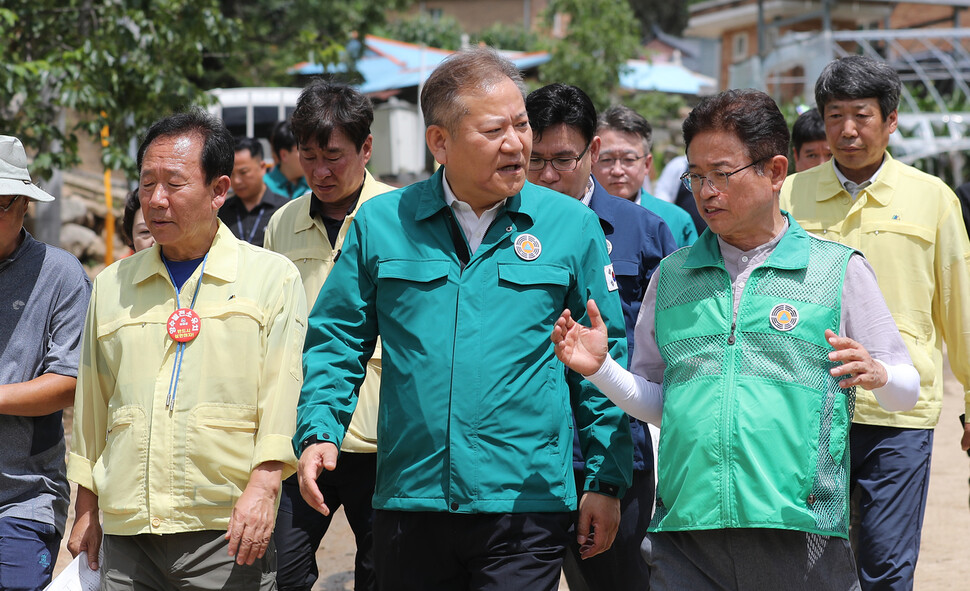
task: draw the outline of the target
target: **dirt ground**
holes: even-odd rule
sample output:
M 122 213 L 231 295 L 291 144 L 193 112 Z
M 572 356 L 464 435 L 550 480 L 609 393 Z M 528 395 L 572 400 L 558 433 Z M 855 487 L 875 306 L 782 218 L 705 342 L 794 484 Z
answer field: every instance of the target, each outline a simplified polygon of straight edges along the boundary
M 959 447 L 961 431 L 957 418 L 963 411 L 963 398 L 960 386 L 947 368 L 945 387 L 943 414 L 935 434 L 930 486 L 923 531 L 921 552 L 916 574 L 915 588 L 920 591 L 930 591 L 966 588 L 970 579 L 970 562 L 965 549 L 970 537 L 970 484 L 970 459 Z M 341 509 L 336 514 L 329 532 L 316 555 L 320 576 L 313 591 L 349 591 L 353 589 L 354 538 Z M 56 573 L 70 562 L 65 540 L 58 558 Z M 559 589 L 569 589 L 563 581 Z M 68 530 L 73 520 L 72 514 L 68 522 Z

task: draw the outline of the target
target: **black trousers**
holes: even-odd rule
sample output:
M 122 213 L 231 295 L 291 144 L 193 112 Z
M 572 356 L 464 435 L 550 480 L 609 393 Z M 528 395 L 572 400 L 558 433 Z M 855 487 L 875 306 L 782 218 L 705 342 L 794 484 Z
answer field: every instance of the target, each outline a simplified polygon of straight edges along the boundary
M 317 483 L 332 514 L 326 517 L 308 505 L 301 496 L 296 474 L 284 481 L 274 535 L 278 551 L 277 585 L 280 591 L 310 591 L 319 576 L 315 554 L 330 525 L 333 513 L 342 505 L 349 524 L 355 536 L 357 547 L 355 562 L 355 591 L 372 591 L 377 588 L 374 570 L 372 525 L 374 512 L 372 506 L 376 477 L 376 454 L 341 452 L 335 471 L 322 473 Z
M 650 465 L 651 470 L 643 471 L 634 470 L 633 482 L 621 501 L 621 518 L 617 535 L 610 549 L 590 559 L 582 560 L 579 555 L 579 545 L 572 543 L 564 564 L 564 570 L 570 591 L 647 591 L 649 587 L 649 568 L 641 554 L 640 547 L 649 526 L 655 490 L 653 471 Z M 577 490 L 582 490 L 584 480 L 582 471 L 576 471 Z
M 410 512 L 377 510 L 374 522 L 374 547 L 379 591 L 506 591 L 510 590 L 553 591 L 558 589 L 563 557 L 571 538 L 568 530 L 573 519 L 569 512 L 549 513 L 458 514 L 438 512 Z

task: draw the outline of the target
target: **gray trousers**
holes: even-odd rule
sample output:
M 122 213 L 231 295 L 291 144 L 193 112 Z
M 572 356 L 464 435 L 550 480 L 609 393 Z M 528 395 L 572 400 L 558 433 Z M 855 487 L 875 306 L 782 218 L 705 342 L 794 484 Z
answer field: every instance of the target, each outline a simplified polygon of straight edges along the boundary
M 224 539 L 225 531 L 203 531 L 161 535 L 145 534 L 130 536 L 105 535 L 103 539 L 104 550 L 100 591 L 174 591 L 178 589 L 252 591 L 276 591 L 276 546 L 272 538 L 264 556 L 248 566 L 235 564 L 234 557 L 228 556 L 228 541 Z
M 698 531 L 649 533 L 642 543 L 641 551 L 650 568 L 650 587 L 652 591 L 708 590 L 755 591 L 782 589 L 789 591 L 858 591 L 860 586 L 850 545 L 846 539 L 786 530 L 760 529 L 723 529 Z

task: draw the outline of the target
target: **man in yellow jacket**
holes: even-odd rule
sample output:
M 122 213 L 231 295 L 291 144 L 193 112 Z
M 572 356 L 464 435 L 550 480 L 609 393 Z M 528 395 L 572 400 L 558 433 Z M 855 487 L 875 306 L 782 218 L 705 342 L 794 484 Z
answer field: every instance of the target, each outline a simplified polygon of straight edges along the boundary
M 941 180 L 894 160 L 886 151 L 891 133 L 896 130 L 900 85 L 899 76 L 888 64 L 860 56 L 851 56 L 831 62 L 822 73 L 815 86 L 816 103 L 822 115 L 833 160 L 787 179 L 781 193 L 781 203 L 807 231 L 861 250 L 871 264 L 921 380 L 921 397 L 912 411 L 891 413 L 880 408 L 871 393 L 859 389 L 850 439 L 852 464 L 851 486 L 860 491 L 860 528 L 857 560 L 863 589 L 912 589 L 929 478 L 933 431 L 940 415 L 943 389 L 942 350 L 945 341 L 953 371 L 967 391 L 966 404 L 970 409 L 970 247 L 957 198 Z M 963 449 L 970 447 L 970 429 L 962 438 Z
M 274 214 L 266 229 L 264 247 L 286 255 L 299 268 L 308 302 L 311 308 L 340 253 L 346 235 L 358 209 L 364 202 L 393 188 L 374 179 L 365 168 L 371 156 L 373 110 L 368 98 L 348 86 L 319 82 L 307 87 L 301 95 L 291 119 L 301 162 L 311 192 L 290 202 Z M 276 533 L 279 550 L 278 584 L 281 591 L 310 590 L 318 576 L 314 554 L 329 526 L 333 511 L 342 505 L 357 542 L 355 566 L 355 590 L 364 591 L 375 589 L 371 528 L 373 513 L 371 501 L 374 491 L 376 472 L 376 427 L 381 369 L 379 346 L 368 364 L 358 403 L 347 434 L 342 443 L 340 460 L 333 471 L 324 471 L 316 482 L 330 512 L 326 515 L 320 513 L 302 499 L 296 475 L 284 482 Z
M 140 204 L 156 244 L 108 267 L 95 279 L 81 346 L 68 478 L 78 484 L 76 515 L 68 546 L 73 556 L 86 551 L 89 565 L 97 569 L 99 547 L 104 549 L 101 590 L 145 588 L 229 589 L 248 591 L 275 589 L 276 552 L 272 535 L 281 481 L 297 468 L 291 444 L 302 377 L 301 352 L 306 323 L 306 304 L 296 267 L 284 257 L 237 239 L 216 215 L 229 190 L 234 154 L 232 136 L 221 121 L 198 109 L 161 119 L 150 128 L 138 152 Z

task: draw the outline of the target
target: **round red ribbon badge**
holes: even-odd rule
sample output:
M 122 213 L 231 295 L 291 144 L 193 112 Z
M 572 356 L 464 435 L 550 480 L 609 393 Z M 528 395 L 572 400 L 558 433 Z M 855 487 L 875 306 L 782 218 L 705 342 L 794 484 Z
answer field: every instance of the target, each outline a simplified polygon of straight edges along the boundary
M 189 308 L 179 308 L 169 316 L 167 326 L 168 334 L 174 340 L 181 343 L 187 342 L 192 340 L 199 334 L 201 327 L 201 320 L 198 314 Z

